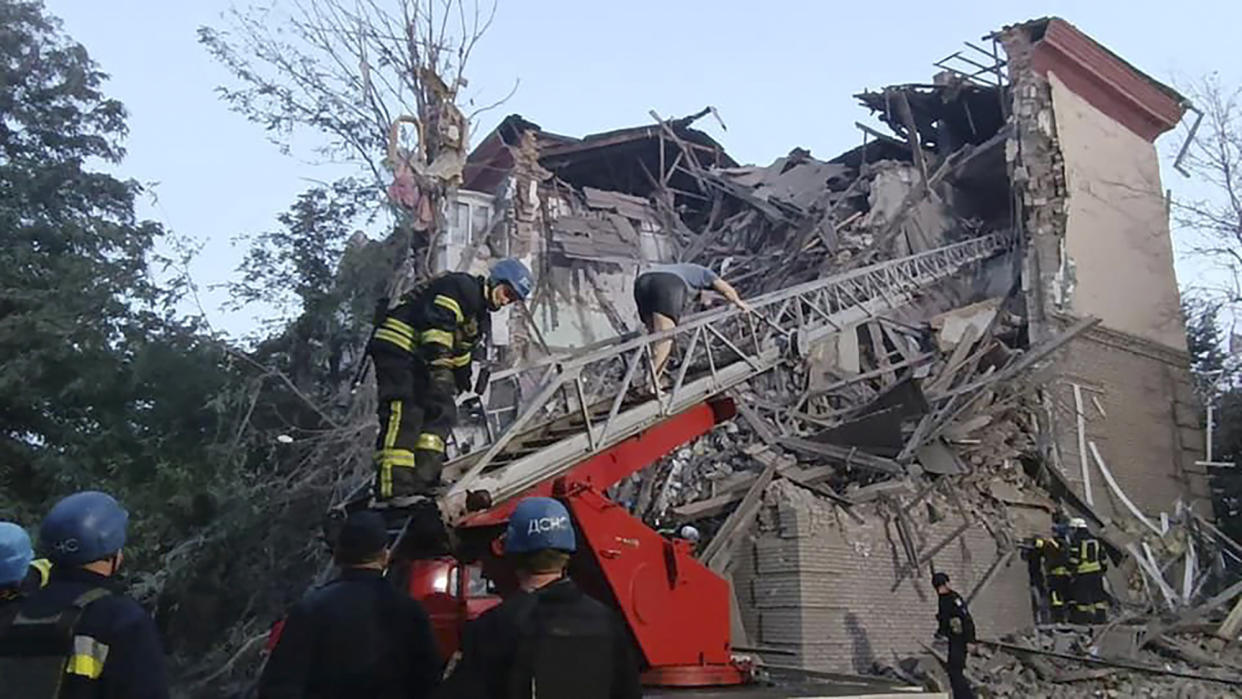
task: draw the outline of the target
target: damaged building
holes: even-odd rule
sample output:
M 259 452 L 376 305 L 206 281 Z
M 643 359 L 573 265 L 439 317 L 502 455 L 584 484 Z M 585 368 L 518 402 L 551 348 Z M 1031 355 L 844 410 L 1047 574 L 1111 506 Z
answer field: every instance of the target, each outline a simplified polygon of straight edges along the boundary
M 987 38 L 991 51 L 975 47 L 940 62 L 930 82 L 863 91 L 856 98 L 884 127 L 859 125 L 861 145 L 825 161 L 798 147 L 764 167 L 740 165 L 696 123 L 716 117 L 711 110 L 578 138 L 552 133 L 514 114 L 480 140 L 467 158 L 441 255 L 447 269 L 483 269 L 491 258 L 513 255 L 527 260 L 539 279 L 526 323 L 501 319 L 493 339 L 507 362 L 518 363 L 638 332 L 631 285 L 637 271 L 651 262 L 694 261 L 720 271 L 748 299 L 774 298 L 801 285 L 972 241 L 1008 241 L 1000 253 L 808 347 L 796 364 L 732 390 L 742 416 L 616 489 L 614 499 L 665 532 L 689 523 L 704 532 L 700 560 L 733 582 L 735 646 L 778 654 L 781 663 L 831 671 L 912 673 L 897 660 L 922 654 L 933 629 L 929 570 L 946 571 L 973 609 L 982 637 L 999 638 L 1045 622 L 1019 544 L 1027 536 L 1047 533 L 1056 513 L 1085 518 L 1110 550 L 1109 593 L 1132 620 L 1173 614 L 1199 619 L 1242 552 L 1202 525 L 1212 518 L 1200 434 L 1155 139 L 1177 126 L 1189 103 L 1061 18 L 1046 18 L 1004 28 Z M 488 411 L 498 430 L 536 385 L 516 379 L 507 391 L 493 382 Z M 1163 592 L 1177 574 L 1187 580 L 1175 603 Z M 695 347 L 677 346 L 687 364 Z

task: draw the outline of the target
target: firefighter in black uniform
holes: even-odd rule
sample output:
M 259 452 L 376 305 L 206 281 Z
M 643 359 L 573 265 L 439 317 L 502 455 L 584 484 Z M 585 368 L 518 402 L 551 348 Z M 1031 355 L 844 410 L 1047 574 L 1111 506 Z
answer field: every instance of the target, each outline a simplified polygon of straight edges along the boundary
M 342 569 L 338 578 L 315 590 L 292 608 L 260 679 L 259 699 L 347 699 L 359 697 L 418 699 L 430 696 L 439 679 L 441 665 L 428 615 L 417 601 L 402 593 L 383 576 L 389 559 L 386 527 L 380 513 L 364 510 L 348 515 L 334 546 L 334 559 Z
M 1056 623 L 1067 622 L 1070 606 L 1071 580 L 1068 556 L 1069 544 L 1065 536 L 1063 525 L 1054 523 L 1051 537 L 1037 537 L 1034 542 L 1034 547 L 1041 557 L 1048 594 L 1051 622 Z
M 1089 531 L 1083 518 L 1073 518 L 1070 523 L 1071 533 L 1068 560 L 1070 571 L 1073 575 L 1071 595 L 1074 600 L 1069 620 L 1078 624 L 1099 624 L 1106 623 L 1109 604 L 1103 585 L 1103 578 L 1106 562 L 1101 555 L 1101 543 Z
M 643 695 L 628 633 L 613 610 L 583 593 L 564 573 L 576 543 L 572 522 L 565 506 L 552 498 L 534 497 L 521 501 L 511 516 L 504 542 L 506 556 L 515 563 L 520 589 L 467 627 L 460 660 L 438 696 L 446 699 L 637 699 Z
M 973 699 L 974 695 L 964 674 L 968 644 L 976 642 L 975 626 L 966 604 L 960 595 L 949 587 L 949 575 L 938 571 L 932 578 L 932 583 L 938 595 L 938 610 L 937 614 L 938 628 L 936 635 L 948 640 L 948 661 L 947 668 L 950 680 L 953 699 Z
M 485 278 L 455 271 L 440 275 L 405 295 L 396 306 L 381 313 L 368 350 L 374 361 L 377 385 L 379 432 L 377 441 L 375 497 L 377 504 L 403 505 L 432 494 L 437 487 L 445 458 L 445 442 L 457 420 L 455 395 L 470 388 L 472 359 L 490 331 L 490 312 L 517 301 L 525 300 L 532 290 L 533 280 L 526 266 L 513 258 L 499 261 Z
M 113 577 L 123 561 L 122 550 L 126 537 L 128 514 L 109 494 L 85 491 L 64 498 L 52 508 L 40 527 L 40 544 L 53 563 L 49 585 L 24 600 L 11 624 L 0 635 L 0 699 L 87 699 L 163 699 L 169 696 L 162 649 L 152 620 L 135 601 L 125 596 Z

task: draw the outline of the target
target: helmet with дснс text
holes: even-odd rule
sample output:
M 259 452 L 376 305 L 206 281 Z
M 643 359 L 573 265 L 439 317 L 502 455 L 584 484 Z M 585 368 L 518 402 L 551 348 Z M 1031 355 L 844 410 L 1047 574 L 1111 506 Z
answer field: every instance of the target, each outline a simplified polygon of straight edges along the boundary
M 570 553 L 576 551 L 576 538 L 570 514 L 563 504 L 553 498 L 543 497 L 531 497 L 520 502 L 510 517 L 504 544 L 505 554 L 519 554 L 548 549 L 558 550 Z

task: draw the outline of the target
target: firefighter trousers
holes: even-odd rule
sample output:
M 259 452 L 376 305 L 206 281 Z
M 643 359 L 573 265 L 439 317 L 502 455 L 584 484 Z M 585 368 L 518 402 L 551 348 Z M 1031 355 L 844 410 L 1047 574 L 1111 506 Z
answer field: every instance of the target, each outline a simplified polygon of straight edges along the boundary
M 1109 603 L 1103 587 L 1103 571 L 1093 571 L 1075 574 L 1072 585 L 1072 593 L 1073 601 L 1070 616 L 1072 622 L 1080 624 L 1105 623 L 1107 619 L 1107 614 Z
M 431 495 L 438 486 L 446 454 L 446 442 L 456 422 L 455 383 L 451 370 L 437 368 L 429 370 L 425 363 L 409 356 L 376 352 L 373 356 L 377 383 L 377 414 L 379 425 L 375 456 L 376 473 L 374 491 L 378 500 L 417 495 Z
M 1049 574 L 1047 578 L 1049 591 L 1050 614 L 1052 622 L 1059 623 L 1067 621 L 1070 609 L 1072 605 L 1070 578 L 1069 574 Z

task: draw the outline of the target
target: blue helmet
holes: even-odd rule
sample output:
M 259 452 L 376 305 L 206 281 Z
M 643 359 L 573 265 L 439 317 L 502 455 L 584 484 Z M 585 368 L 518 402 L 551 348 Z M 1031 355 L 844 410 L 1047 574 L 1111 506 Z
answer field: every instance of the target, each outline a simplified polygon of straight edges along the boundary
M 519 554 L 548 549 L 554 549 L 572 553 L 576 550 L 576 540 L 572 522 L 565 506 L 555 499 L 544 497 L 531 497 L 520 502 L 510 517 L 505 542 L 505 553 L 510 554 Z
M 40 546 L 54 564 L 76 566 L 107 558 L 120 550 L 125 544 L 128 519 L 128 512 L 109 494 L 93 491 L 83 491 L 68 496 L 61 500 L 51 509 L 40 527 Z
M 521 300 L 525 301 L 533 290 L 534 282 L 531 273 L 524 263 L 514 258 L 507 258 L 499 261 L 491 268 L 489 282 L 494 285 L 503 283 L 510 287 Z
M 25 529 L 18 525 L 10 522 L 0 522 L 0 585 L 11 585 L 24 579 L 33 556 L 31 541 Z

